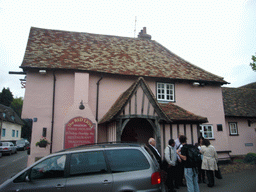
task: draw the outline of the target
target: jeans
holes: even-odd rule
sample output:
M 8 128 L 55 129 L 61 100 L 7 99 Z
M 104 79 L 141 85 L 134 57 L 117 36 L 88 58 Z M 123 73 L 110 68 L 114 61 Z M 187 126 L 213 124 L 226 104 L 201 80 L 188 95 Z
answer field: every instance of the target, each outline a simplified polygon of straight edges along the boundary
M 188 192 L 200 192 L 198 182 L 198 174 L 196 170 L 196 168 L 184 168 L 184 172 L 186 180 L 187 188 Z

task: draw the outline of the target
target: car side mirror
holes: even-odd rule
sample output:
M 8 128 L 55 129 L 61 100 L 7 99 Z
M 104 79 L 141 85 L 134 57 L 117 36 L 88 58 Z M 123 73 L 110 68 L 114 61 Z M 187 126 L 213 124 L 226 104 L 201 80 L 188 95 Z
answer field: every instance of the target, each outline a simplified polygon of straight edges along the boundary
M 31 181 L 28 175 L 25 177 L 25 181 L 27 182 L 30 182 Z

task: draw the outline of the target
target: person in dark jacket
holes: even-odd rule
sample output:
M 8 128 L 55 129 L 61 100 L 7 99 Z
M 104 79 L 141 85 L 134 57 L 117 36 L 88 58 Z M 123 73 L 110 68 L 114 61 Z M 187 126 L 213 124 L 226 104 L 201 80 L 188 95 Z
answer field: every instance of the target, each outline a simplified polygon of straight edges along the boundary
M 154 138 L 150 138 L 148 141 L 148 146 L 154 155 L 158 162 L 161 168 L 162 162 L 161 155 L 160 154 L 156 148 L 156 142 Z
M 202 170 L 201 168 L 202 164 L 202 160 L 198 167 L 198 182 L 201 183 L 201 182 L 206 183 L 205 178 L 205 170 Z M 198 143 L 195 144 L 195 146 L 197 146 L 200 152 L 201 150 L 201 146 L 203 145 L 204 137 L 200 136 L 198 139 Z M 203 159 L 203 155 L 201 153 L 201 159 Z
M 193 146 L 192 145 L 188 145 L 186 136 L 180 136 L 180 142 L 183 146 L 182 148 L 177 150 L 177 153 L 180 158 L 184 161 L 184 171 L 186 180 L 187 190 L 189 192 L 199 192 L 198 177 L 197 168 L 196 166 L 190 158 L 188 154 L 189 148 Z

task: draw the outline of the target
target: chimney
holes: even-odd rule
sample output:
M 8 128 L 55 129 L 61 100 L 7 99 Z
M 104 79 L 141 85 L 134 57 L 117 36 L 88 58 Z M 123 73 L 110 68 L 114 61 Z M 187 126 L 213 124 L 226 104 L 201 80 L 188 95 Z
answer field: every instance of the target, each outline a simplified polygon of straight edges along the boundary
M 151 35 L 148 35 L 146 32 L 146 27 L 143 27 L 143 30 L 140 31 L 138 37 L 138 38 L 151 40 Z

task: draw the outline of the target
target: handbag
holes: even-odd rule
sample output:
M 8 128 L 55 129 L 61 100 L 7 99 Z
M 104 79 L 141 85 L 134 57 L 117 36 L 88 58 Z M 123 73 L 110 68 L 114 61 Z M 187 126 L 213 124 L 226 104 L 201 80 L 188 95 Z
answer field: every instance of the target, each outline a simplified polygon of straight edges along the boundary
M 162 169 L 161 167 L 162 170 L 167 171 L 169 163 L 168 165 L 168 163 L 164 157 L 164 159 L 162 163 Z
M 218 165 L 218 170 L 215 170 L 215 177 L 218 179 L 222 179 L 221 171 L 220 170 Z

